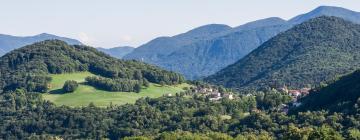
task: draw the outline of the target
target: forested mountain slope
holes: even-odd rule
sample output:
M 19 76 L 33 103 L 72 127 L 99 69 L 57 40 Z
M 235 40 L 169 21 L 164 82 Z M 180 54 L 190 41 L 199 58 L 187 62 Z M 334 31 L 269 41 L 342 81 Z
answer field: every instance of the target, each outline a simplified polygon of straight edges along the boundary
M 126 59 L 132 59 L 141 60 L 145 62 L 159 66 L 165 69 L 181 73 L 188 79 L 199 79 L 213 74 L 229 65 L 234 63 L 239 60 L 266 41 L 280 33 L 289 29 L 295 25 L 299 24 L 313 18 L 326 15 L 327 16 L 336 16 L 356 23 L 360 23 L 360 13 L 339 7 L 321 6 L 307 13 L 294 17 L 288 21 L 278 18 L 269 18 L 247 23 L 247 24 L 232 28 L 225 25 L 209 25 L 198 28 L 202 30 L 194 29 L 199 32 L 194 36 L 191 30 L 187 33 L 172 37 L 164 37 L 153 40 L 137 48 L 131 53 L 124 57 Z
M 319 17 L 299 25 L 285 32 L 280 34 L 266 42 L 258 48 L 242 59 L 234 64 L 207 78 L 205 80 L 209 82 L 223 85 L 227 87 L 242 89 L 257 89 L 262 87 L 277 86 L 275 87 L 286 85 L 295 88 L 301 88 L 307 86 L 314 86 L 319 84 L 320 82 L 330 80 L 336 76 L 348 73 L 360 67 L 360 25 L 335 17 Z
M 64 41 L 72 45 L 80 45 L 82 44 L 80 41 L 73 39 L 62 37 L 57 36 L 45 33 L 43 33 L 38 35 L 32 36 L 21 37 L 19 36 L 15 36 L 0 34 L 0 56 L 1 56 L 10 51 L 24 46 L 27 45 L 33 44 L 33 43 L 51 39 L 56 39 Z
M 335 112 L 339 112 L 350 113 L 352 114 L 360 111 L 360 70 L 358 70 L 353 73 L 342 77 L 326 86 L 318 90 L 314 91 L 308 96 L 307 96 L 301 100 L 302 104 L 298 110 L 327 110 Z
M 162 43 L 157 39 L 137 48 L 131 53 L 123 57 L 126 59 L 134 59 L 157 65 L 166 69 L 181 73 L 188 79 L 198 79 L 214 73 L 224 67 L 235 62 L 253 50 L 265 41 L 279 33 L 291 27 L 283 20 L 279 18 L 268 18 L 248 23 L 239 27 L 231 28 L 232 27 L 224 28 L 225 26 L 219 30 L 219 25 L 207 25 L 199 28 L 208 30 L 203 30 L 193 29 L 204 32 L 201 34 L 206 36 L 191 38 L 187 33 L 179 35 L 182 36 L 189 36 L 184 40 L 175 39 L 178 37 L 176 36 L 171 38 L 184 43 L 176 43 L 172 42 L 166 43 Z M 147 55 L 139 54 L 140 50 L 146 50 L 146 54 L 154 54 L 149 56 Z M 172 47 L 175 43 L 177 47 Z M 211 34 L 207 33 L 211 31 L 213 32 Z M 158 53 L 163 52 L 165 53 Z
M 180 49 L 166 56 L 162 57 L 162 59 L 156 62 L 158 65 L 163 66 L 168 69 L 177 72 L 184 74 L 187 78 L 192 79 L 198 79 L 215 73 L 228 65 L 233 63 L 249 53 L 264 42 L 279 33 L 291 27 L 286 25 L 283 20 L 276 18 L 270 18 L 254 22 L 249 24 L 235 28 L 231 32 L 227 32 L 221 36 L 206 40 L 198 41 L 189 45 L 182 46 Z
M 161 59 L 160 57 L 168 55 L 185 45 L 187 45 L 197 41 L 202 40 L 209 38 L 210 38 L 220 32 L 222 32 L 230 29 L 232 28 L 226 25 L 216 24 L 212 24 L 208 25 L 202 26 L 181 34 L 170 37 L 159 37 L 155 39 L 154 39 L 147 43 L 137 48 L 131 53 L 125 56 L 124 58 L 127 59 L 133 59 L 142 60 L 146 62 L 155 62 Z
M 4 91 L 17 89 L 18 88 L 24 88 L 28 91 L 42 92 L 46 92 L 50 79 L 46 74 L 68 73 L 82 71 L 88 71 L 94 74 L 102 76 L 104 78 L 95 78 L 95 80 L 101 80 L 105 83 L 110 84 L 116 81 L 121 81 L 129 84 L 142 83 L 145 81 L 156 83 L 175 84 L 183 82 L 183 78 L 181 75 L 163 70 L 157 67 L 135 61 L 127 61 L 119 60 L 96 50 L 95 48 L 79 45 L 75 45 L 71 46 L 64 42 L 59 40 L 48 40 L 23 47 L 7 54 L 0 58 L 0 89 Z

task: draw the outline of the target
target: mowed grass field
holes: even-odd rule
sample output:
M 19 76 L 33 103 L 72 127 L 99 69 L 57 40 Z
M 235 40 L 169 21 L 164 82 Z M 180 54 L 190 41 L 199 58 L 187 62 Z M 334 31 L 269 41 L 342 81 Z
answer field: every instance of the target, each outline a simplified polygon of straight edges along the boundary
M 43 98 L 52 102 L 58 105 L 65 105 L 73 107 L 88 106 L 91 102 L 100 107 L 105 107 L 110 105 L 111 102 L 114 105 L 120 105 L 128 103 L 135 103 L 136 100 L 142 97 L 149 97 L 154 98 L 159 97 L 165 94 L 170 93 L 174 94 L 183 91 L 183 87 L 191 87 L 187 84 L 182 84 L 174 86 L 161 86 L 157 84 L 152 84 L 147 88 L 142 89 L 140 93 L 128 92 L 110 92 L 96 89 L 96 88 L 84 84 L 86 76 L 92 76 L 93 74 L 86 72 L 79 73 L 63 74 L 58 74 L 52 75 L 51 90 L 50 88 L 49 93 L 43 94 Z M 59 94 L 63 85 L 67 80 L 74 80 L 80 83 L 79 87 L 73 93 Z

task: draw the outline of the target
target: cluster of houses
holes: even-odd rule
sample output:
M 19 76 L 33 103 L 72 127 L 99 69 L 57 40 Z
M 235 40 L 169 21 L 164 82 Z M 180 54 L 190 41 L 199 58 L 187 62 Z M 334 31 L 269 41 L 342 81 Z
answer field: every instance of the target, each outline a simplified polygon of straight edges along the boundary
M 308 95 L 310 92 L 311 88 L 303 88 L 295 90 L 290 90 L 285 86 L 283 87 L 278 89 L 278 91 L 284 92 L 285 93 L 291 96 L 292 98 L 292 102 L 291 102 L 293 106 L 298 107 L 301 105 L 301 102 L 298 101 L 298 99 Z M 289 106 L 285 104 L 282 104 L 279 108 L 282 112 L 287 113 L 289 109 Z
M 278 91 L 280 91 L 285 93 L 289 95 L 295 99 L 297 99 L 301 97 L 307 96 L 309 93 L 311 89 L 312 88 L 303 88 L 296 90 L 290 90 L 285 86 L 283 87 L 278 89 Z
M 225 99 L 229 99 L 230 100 L 234 99 L 234 97 L 233 93 L 229 92 L 220 92 L 217 88 L 209 87 L 204 87 L 196 86 L 198 87 L 193 87 L 192 86 L 191 91 L 193 94 L 197 94 L 203 96 L 207 98 L 211 101 L 217 101 L 223 98 Z M 168 94 L 164 94 L 164 96 L 168 97 L 172 97 L 174 95 L 170 93 L 166 93 Z
M 231 93 L 221 92 L 216 88 L 214 88 L 210 87 L 206 88 L 197 87 L 193 89 L 193 92 L 204 96 L 209 98 L 210 101 L 215 101 L 219 100 L 223 98 L 230 99 L 230 100 L 234 99 L 234 95 Z

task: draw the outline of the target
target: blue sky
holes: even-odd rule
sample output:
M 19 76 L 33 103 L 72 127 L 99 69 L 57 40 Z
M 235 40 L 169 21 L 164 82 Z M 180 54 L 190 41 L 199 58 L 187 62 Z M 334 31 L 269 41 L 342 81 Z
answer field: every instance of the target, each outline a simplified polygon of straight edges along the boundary
M 185 32 L 193 28 L 203 25 L 213 23 L 226 24 L 232 26 L 237 26 L 247 22 L 269 17 L 279 17 L 287 19 L 299 14 L 307 12 L 321 5 L 344 7 L 356 11 L 360 11 L 360 2 L 355 0 L 250 0 L 175 0 L 72 0 L 0 0 L 0 33 L 21 36 L 35 35 L 44 32 L 77 39 L 89 45 L 97 47 L 112 47 L 128 45 L 133 46 L 138 46 L 145 43 L 158 36 L 170 36 Z

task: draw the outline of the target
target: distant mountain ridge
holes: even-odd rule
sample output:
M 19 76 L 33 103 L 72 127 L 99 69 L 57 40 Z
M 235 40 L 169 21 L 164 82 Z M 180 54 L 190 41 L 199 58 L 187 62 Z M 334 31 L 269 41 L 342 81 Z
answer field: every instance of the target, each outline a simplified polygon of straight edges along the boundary
M 276 35 L 277 33 L 289 28 L 290 26 L 283 24 L 284 20 L 277 18 L 268 18 L 233 28 L 223 25 L 217 24 L 207 25 L 197 28 L 186 33 L 171 37 L 163 37 L 155 39 L 144 45 L 137 48 L 131 53 L 125 56 L 124 59 L 132 59 L 141 60 L 148 63 L 157 65 L 166 69 L 169 70 L 181 73 L 188 79 L 197 79 L 212 74 L 239 59 L 239 55 L 244 56 L 265 41 L 270 38 Z M 200 30 L 215 28 L 218 30 L 206 31 L 205 33 L 195 36 L 187 35 Z M 185 42 L 184 39 L 190 39 Z M 208 34 L 212 31 L 213 34 Z M 186 38 L 183 36 L 189 36 Z
M 226 87 L 242 90 L 255 90 L 260 88 L 288 86 L 296 89 L 311 86 L 317 86 L 322 82 L 330 80 L 337 76 L 348 73 L 360 68 L 360 25 L 335 17 L 327 17 L 325 16 L 312 19 L 278 35 L 266 42 L 239 61 L 225 68 L 213 75 L 204 79 L 211 83 L 223 85 Z
M 135 49 L 134 47 L 126 46 L 120 46 L 122 47 L 106 48 L 97 48 L 97 50 L 101 51 L 114 57 L 120 59 L 124 56 L 130 53 Z
M 202 40 L 209 38 L 215 34 L 224 31 L 231 29 L 232 28 L 226 25 L 216 24 L 209 24 L 211 25 L 207 25 L 196 28 L 185 33 L 180 34 L 172 37 L 160 37 L 156 38 L 145 44 L 137 48 L 131 53 L 125 56 L 124 58 L 127 59 L 132 59 L 143 60 L 146 62 L 150 62 L 159 60 L 163 59 L 160 57 L 168 55 L 177 50 L 181 48 L 179 47 L 193 43 L 197 41 Z
M 125 56 L 124 59 L 132 59 L 141 60 L 148 63 L 160 66 L 160 67 L 183 74 L 188 79 L 199 79 L 213 74 L 229 65 L 234 63 L 239 60 L 266 41 L 280 33 L 285 31 L 298 24 L 313 18 L 325 15 L 330 16 L 337 16 L 356 23 L 360 23 L 360 13 L 338 7 L 321 6 L 307 13 L 297 16 L 287 21 L 276 17 L 264 19 L 252 22 L 233 28 L 226 25 L 216 24 L 207 25 L 197 28 L 186 33 L 171 37 L 163 37 L 155 39 L 137 48 L 131 53 Z M 196 31 L 196 35 L 194 35 L 194 31 Z
M 43 34 L 40 34 L 32 36 L 14 36 L 10 35 L 0 34 L 0 56 L 1 56 L 10 51 L 18 48 L 38 42 L 46 40 L 55 39 L 61 40 L 67 42 L 68 44 L 75 45 L 79 45 L 83 44 L 79 41 L 74 39 L 64 37 L 60 37 L 55 35 L 45 33 L 41 33 Z
M 246 55 L 258 46 L 278 33 L 290 27 L 289 26 L 280 24 L 276 25 L 274 24 L 269 26 L 260 24 L 249 29 L 241 28 L 234 28 L 235 31 L 230 32 L 224 35 L 216 37 L 211 39 L 198 41 L 192 44 L 183 46 L 178 50 L 169 55 L 165 56 L 159 61 L 156 62 L 161 66 L 165 66 L 169 70 L 175 71 L 183 74 L 189 79 L 197 79 L 214 73 L 230 64 L 235 62 L 241 57 Z M 274 20 L 273 18 L 269 19 L 265 19 L 258 22 L 264 22 Z
M 356 23 L 360 23 L 360 13 L 347 9 L 339 7 L 321 6 L 308 13 L 297 16 L 289 20 L 290 23 L 294 24 L 298 24 L 308 20 L 309 19 L 315 18 L 317 17 L 326 15 L 327 16 L 331 16 L 340 17 L 346 20 Z

